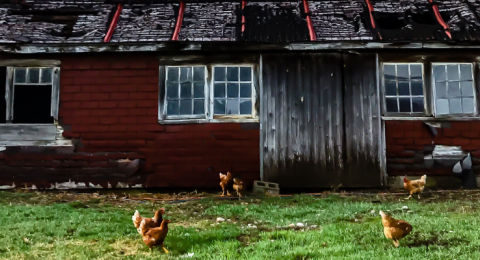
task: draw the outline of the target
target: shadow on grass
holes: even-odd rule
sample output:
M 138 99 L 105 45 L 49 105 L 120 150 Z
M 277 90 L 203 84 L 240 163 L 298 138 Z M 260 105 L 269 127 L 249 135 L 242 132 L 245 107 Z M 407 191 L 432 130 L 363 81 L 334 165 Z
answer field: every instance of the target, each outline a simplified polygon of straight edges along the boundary
M 420 234 L 416 233 L 405 245 L 410 248 L 418 247 L 422 247 L 424 246 L 428 248 L 430 246 L 439 246 L 448 248 L 450 247 L 469 244 L 469 241 L 465 239 L 459 238 L 439 239 L 438 236 L 432 236 L 428 238 L 421 237 Z

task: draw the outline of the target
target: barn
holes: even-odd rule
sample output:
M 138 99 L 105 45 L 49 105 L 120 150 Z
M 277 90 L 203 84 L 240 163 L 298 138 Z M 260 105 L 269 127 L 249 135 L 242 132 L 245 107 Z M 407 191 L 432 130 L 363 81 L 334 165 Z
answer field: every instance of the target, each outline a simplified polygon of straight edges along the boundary
M 0 97 L 0 145 L 0 189 L 24 187 L 36 189 L 173 187 L 218 188 L 218 173 L 228 171 L 238 174 L 250 185 L 256 180 L 272 181 L 289 188 L 382 187 L 395 183 L 406 174 L 410 176 L 429 175 L 438 185 L 451 183 L 452 167 L 470 154 L 474 172 L 480 172 L 477 166 L 480 158 L 480 121 L 478 104 L 480 45 L 480 4 L 475 1 L 445 0 L 299 0 L 295 1 L 127 0 L 2 0 L 0 5 Z

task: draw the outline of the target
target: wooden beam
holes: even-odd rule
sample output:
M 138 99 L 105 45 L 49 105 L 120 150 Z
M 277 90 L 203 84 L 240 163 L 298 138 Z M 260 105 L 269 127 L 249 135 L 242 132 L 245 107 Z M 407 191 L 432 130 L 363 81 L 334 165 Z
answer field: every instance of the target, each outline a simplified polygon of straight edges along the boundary
M 365 0 L 369 13 L 371 25 L 373 29 L 376 29 L 376 25 L 375 20 L 372 13 L 374 12 L 374 8 L 373 5 L 370 0 Z M 377 31 L 380 41 L 382 38 L 380 34 L 381 33 Z
M 117 9 L 111 22 L 108 30 L 106 35 L 104 39 L 104 42 L 110 42 L 119 19 L 121 13 L 123 8 L 123 6 L 122 4 L 118 4 Z
M 316 36 L 311 18 L 309 7 L 309 4 L 307 0 L 303 0 L 304 12 L 305 10 L 307 24 L 309 31 L 310 37 L 310 41 L 317 41 Z
M 241 4 L 242 12 L 242 27 L 241 32 L 243 33 L 245 30 L 245 22 L 246 24 L 245 15 L 244 16 L 243 11 L 247 3 L 245 0 L 243 0 L 241 1 L 242 5 Z
M 185 5 L 184 1 L 180 0 L 180 6 L 178 15 L 174 32 L 172 37 L 172 41 L 177 41 L 178 39 L 181 28 L 182 25 L 185 8 Z

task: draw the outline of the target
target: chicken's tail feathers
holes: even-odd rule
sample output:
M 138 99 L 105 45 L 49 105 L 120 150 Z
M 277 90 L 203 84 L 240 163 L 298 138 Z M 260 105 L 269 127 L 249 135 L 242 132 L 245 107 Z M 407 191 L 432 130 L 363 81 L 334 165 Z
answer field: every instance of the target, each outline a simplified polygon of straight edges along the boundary
M 139 212 L 137 211 L 139 210 L 135 210 L 135 212 L 132 217 L 132 221 L 136 221 L 140 216 Z
M 427 175 L 426 174 L 421 177 L 424 182 L 426 181 Z

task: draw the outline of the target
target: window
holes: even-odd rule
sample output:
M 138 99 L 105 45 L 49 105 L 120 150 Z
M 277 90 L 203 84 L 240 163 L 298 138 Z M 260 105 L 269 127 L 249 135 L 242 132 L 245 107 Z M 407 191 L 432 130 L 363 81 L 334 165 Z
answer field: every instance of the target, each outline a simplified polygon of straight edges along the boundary
M 441 64 L 433 63 L 433 77 L 434 101 L 435 115 L 439 116 L 446 115 L 474 115 L 476 111 L 473 75 L 473 68 L 472 64 L 455 64 L 451 63 L 445 64 Z
M 407 113 L 411 114 L 416 113 L 424 113 L 424 90 L 423 67 L 421 63 L 415 63 L 393 64 L 385 63 L 383 69 L 385 93 L 385 97 L 386 111 L 389 113 Z
M 166 112 L 167 118 L 183 117 L 192 118 L 204 118 L 205 116 L 206 99 L 205 86 L 205 67 L 201 66 L 196 66 L 192 67 L 167 67 L 166 88 L 166 103 L 167 107 Z
M 256 96 L 254 65 L 190 65 L 188 66 L 169 66 L 161 67 L 162 74 L 164 74 L 164 81 L 162 81 L 164 92 L 160 91 L 159 106 L 159 121 L 166 123 L 170 122 L 175 123 L 184 122 L 221 122 L 236 121 L 257 122 L 258 118 L 255 110 Z
M 54 124 L 54 120 L 58 117 L 59 67 L 1 67 L 1 71 L 5 76 L 0 75 L 0 80 L 4 79 L 1 93 L 5 93 L 5 98 L 4 102 L 0 102 L 1 107 L 0 112 L 2 116 L 0 123 L 19 124 Z
M 248 115 L 252 114 L 252 67 L 215 66 L 214 69 L 214 84 L 213 97 L 214 103 L 213 107 L 214 115 Z

